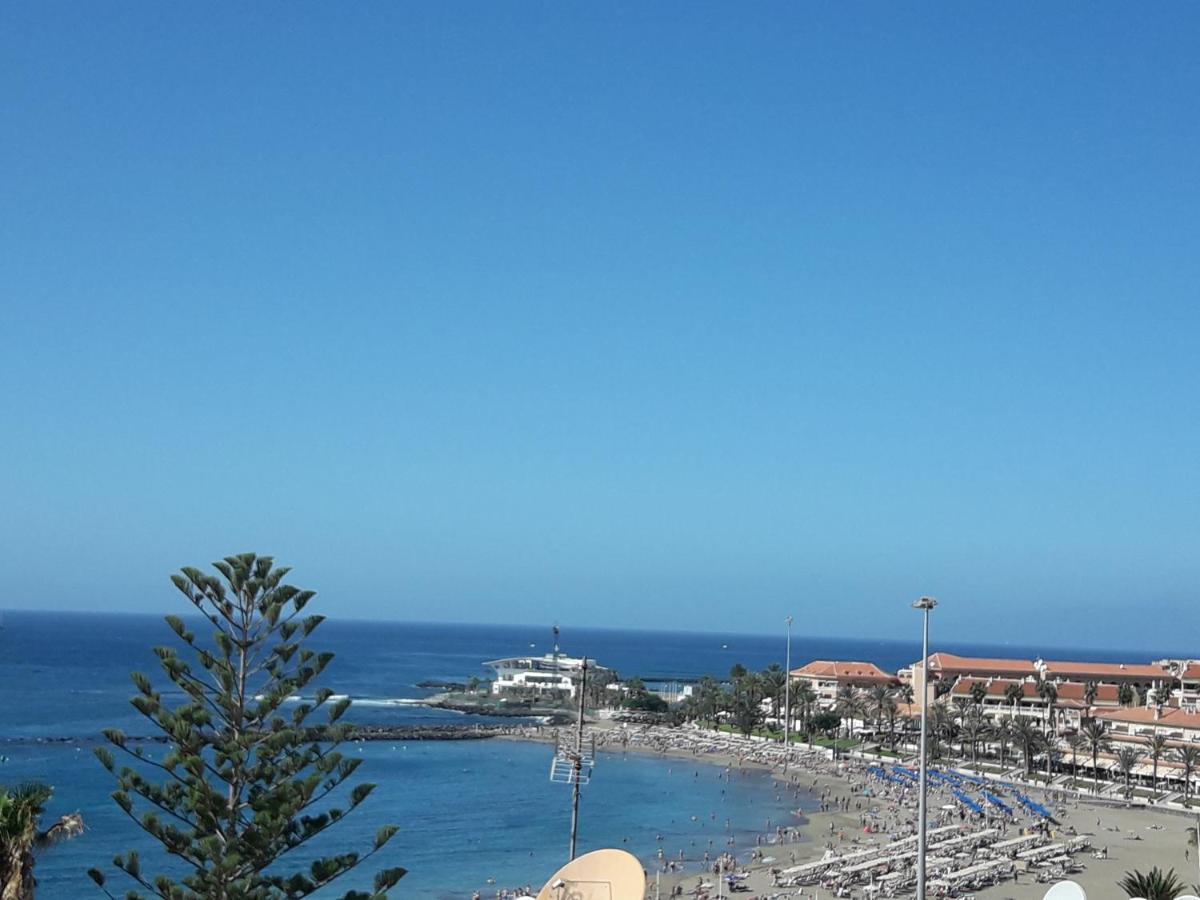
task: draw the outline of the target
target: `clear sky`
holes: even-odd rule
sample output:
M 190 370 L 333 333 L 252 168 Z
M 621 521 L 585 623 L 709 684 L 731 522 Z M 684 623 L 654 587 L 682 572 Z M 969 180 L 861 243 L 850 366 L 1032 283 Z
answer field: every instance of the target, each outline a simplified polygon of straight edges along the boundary
M 941 598 L 936 627 L 955 639 L 1004 640 L 1041 632 L 1061 643 L 1175 648 L 1200 622 L 1200 8 L 1193 4 L 266 3 L 23 3 L 0 7 L 0 607 L 178 611 L 168 572 L 251 548 L 295 565 L 295 582 L 321 590 L 324 611 L 345 616 L 770 631 L 791 611 L 807 633 L 889 636 L 918 627 L 908 603 L 922 592 Z

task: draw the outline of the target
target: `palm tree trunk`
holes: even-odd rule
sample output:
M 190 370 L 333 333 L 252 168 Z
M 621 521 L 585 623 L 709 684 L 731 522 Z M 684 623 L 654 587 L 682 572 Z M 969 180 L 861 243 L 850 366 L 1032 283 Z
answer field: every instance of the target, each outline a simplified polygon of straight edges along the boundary
M 0 864 L 0 900 L 33 900 L 33 864 L 32 853 L 29 847 L 13 846 L 8 849 L 6 856 Z

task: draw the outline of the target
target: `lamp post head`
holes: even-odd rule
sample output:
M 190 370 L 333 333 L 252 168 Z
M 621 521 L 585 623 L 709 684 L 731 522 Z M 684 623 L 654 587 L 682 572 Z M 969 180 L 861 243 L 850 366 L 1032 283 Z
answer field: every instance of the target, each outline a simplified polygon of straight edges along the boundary
M 931 610 L 937 606 L 937 601 L 935 598 L 926 596 L 912 603 L 912 608 L 926 610 Z
M 789 628 L 793 624 L 794 620 L 792 616 L 788 615 L 785 619 L 785 623 Z

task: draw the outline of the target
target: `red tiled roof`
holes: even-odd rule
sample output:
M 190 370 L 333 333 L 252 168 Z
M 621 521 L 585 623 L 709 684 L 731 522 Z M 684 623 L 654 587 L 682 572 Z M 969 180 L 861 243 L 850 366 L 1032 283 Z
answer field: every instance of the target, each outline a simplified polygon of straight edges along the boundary
M 1017 684 L 1021 685 L 1023 696 L 1027 698 L 1038 698 L 1036 683 L 1009 679 L 994 679 L 989 682 L 983 679 L 972 679 L 960 678 L 951 689 L 951 696 L 970 696 L 972 687 L 976 683 L 983 683 L 987 689 L 987 697 L 1003 697 L 1010 685 Z
M 1085 680 L 1106 678 L 1131 679 L 1162 679 L 1169 674 L 1160 666 L 1145 664 L 1125 664 L 1064 661 L 1045 661 L 1044 666 L 1047 677 L 1059 677 L 1074 676 Z
M 1086 684 L 1078 681 L 1056 682 L 1057 695 L 1059 700 L 1068 700 L 1085 701 Z M 1106 703 L 1115 704 L 1119 702 L 1119 689 L 1116 685 L 1106 684 L 1097 684 L 1094 702 L 1101 704 Z
M 951 674 L 988 675 L 992 674 L 1023 675 L 1034 675 L 1037 671 L 1032 661 L 1011 659 L 964 657 L 942 652 L 932 654 L 929 658 L 931 670 Z
M 798 669 L 794 669 L 791 673 L 793 677 L 832 678 L 837 680 L 858 681 L 874 681 L 890 683 L 896 681 L 895 677 L 885 672 L 873 663 L 859 662 L 816 660 Z
M 1162 709 L 1159 718 L 1155 719 L 1156 711 L 1151 707 L 1134 707 L 1111 710 L 1097 710 L 1096 716 L 1103 719 L 1141 725 L 1154 725 L 1168 728 L 1180 728 L 1200 730 L 1200 713 L 1192 713 L 1169 707 Z
M 1021 684 L 1024 698 L 1040 700 L 1036 682 L 1007 679 L 993 679 L 989 682 L 983 679 L 960 678 L 955 684 L 951 691 L 952 696 L 970 696 L 973 683 L 984 683 L 987 687 L 987 697 L 1003 697 L 1009 685 Z M 1086 685 L 1079 682 L 1059 682 L 1055 684 L 1058 703 L 1084 703 Z M 1099 704 L 1116 704 L 1118 700 L 1118 687 L 1114 685 L 1097 685 L 1095 702 Z
M 1184 668 L 1182 675 L 1183 679 L 1200 679 L 1200 662 L 1190 661 Z

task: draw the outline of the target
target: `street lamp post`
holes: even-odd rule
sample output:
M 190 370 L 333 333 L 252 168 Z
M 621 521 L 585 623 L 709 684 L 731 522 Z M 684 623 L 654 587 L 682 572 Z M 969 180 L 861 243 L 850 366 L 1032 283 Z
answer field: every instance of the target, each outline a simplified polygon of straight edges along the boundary
M 785 751 L 790 750 L 790 687 L 791 675 L 790 663 L 791 629 L 793 622 L 793 617 L 789 615 L 785 620 L 787 631 L 785 674 L 785 708 L 784 739 Z M 785 754 L 785 766 L 787 757 Z
M 921 725 L 919 787 L 919 811 L 916 900 L 925 900 L 926 866 L 927 796 L 928 687 L 929 629 L 929 613 L 938 603 L 933 597 L 923 597 L 912 604 L 912 608 L 923 610 L 923 623 L 921 697 Z

